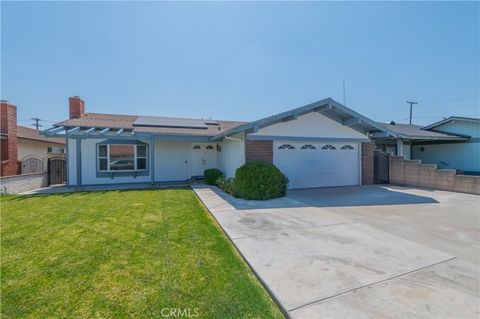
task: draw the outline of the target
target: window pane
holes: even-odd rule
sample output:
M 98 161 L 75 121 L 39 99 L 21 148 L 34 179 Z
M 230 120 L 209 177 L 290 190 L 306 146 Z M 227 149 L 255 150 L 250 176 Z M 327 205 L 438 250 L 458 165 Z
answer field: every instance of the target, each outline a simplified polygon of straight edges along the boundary
M 99 162 L 99 170 L 106 171 L 107 169 L 107 160 L 106 158 L 104 159 L 100 159 Z
M 146 162 L 147 162 L 145 158 L 138 158 L 137 161 L 137 168 L 138 170 L 142 170 L 146 169 Z
M 146 146 L 144 145 L 137 145 L 137 157 L 147 157 L 146 150 Z
M 134 145 L 110 145 L 110 170 L 134 170 Z
M 107 145 L 99 145 L 99 157 L 107 157 Z

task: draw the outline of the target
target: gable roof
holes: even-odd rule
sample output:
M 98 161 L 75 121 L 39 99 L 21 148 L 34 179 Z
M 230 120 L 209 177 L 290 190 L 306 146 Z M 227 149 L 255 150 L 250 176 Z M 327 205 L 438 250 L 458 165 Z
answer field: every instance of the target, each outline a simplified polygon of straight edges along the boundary
M 311 112 L 318 112 L 327 117 L 362 133 L 383 131 L 382 127 L 378 125 L 378 123 L 352 110 L 330 98 L 326 98 L 316 102 L 309 104 L 284 112 L 241 125 L 233 128 L 215 136 L 212 140 L 218 140 L 222 138 L 242 132 L 254 132 L 261 128 L 275 124 L 279 122 L 296 119 L 299 116 Z
M 26 139 L 45 142 L 60 144 L 65 144 L 65 139 L 63 138 L 57 138 L 47 137 L 40 135 L 40 132 L 34 129 L 29 128 L 21 126 L 17 126 L 17 138 Z
M 432 129 L 439 126 L 443 125 L 452 121 L 456 121 L 475 122 L 480 123 L 480 118 L 461 117 L 457 116 L 452 116 L 442 120 L 423 127 L 423 129 L 427 130 Z
M 381 138 L 390 137 L 410 139 L 430 139 L 453 140 L 463 140 L 467 137 L 458 135 L 442 133 L 425 130 L 422 126 L 418 125 L 410 124 L 391 124 L 376 122 L 382 127 L 384 132 L 387 133 L 387 136 L 374 136 L 374 138 L 377 137 Z

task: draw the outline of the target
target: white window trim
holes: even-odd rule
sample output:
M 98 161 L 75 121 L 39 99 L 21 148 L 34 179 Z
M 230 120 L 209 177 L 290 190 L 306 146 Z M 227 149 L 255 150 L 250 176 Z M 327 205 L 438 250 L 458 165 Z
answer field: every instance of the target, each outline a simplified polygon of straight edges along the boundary
M 144 144 L 141 145 L 145 147 L 145 156 L 142 156 L 138 157 L 137 154 L 137 145 L 135 144 L 98 144 L 97 147 L 97 162 L 98 172 L 136 172 L 147 171 L 148 169 L 148 146 L 147 144 L 143 145 Z M 111 145 L 118 146 L 134 146 L 134 169 L 132 170 L 111 170 L 110 167 L 110 147 Z M 146 168 L 144 169 L 137 169 L 137 159 L 145 159 L 146 161 Z M 107 170 L 101 170 L 100 167 L 100 160 L 102 159 L 107 159 Z M 107 156 L 100 156 L 100 147 L 102 146 L 106 146 L 107 148 Z

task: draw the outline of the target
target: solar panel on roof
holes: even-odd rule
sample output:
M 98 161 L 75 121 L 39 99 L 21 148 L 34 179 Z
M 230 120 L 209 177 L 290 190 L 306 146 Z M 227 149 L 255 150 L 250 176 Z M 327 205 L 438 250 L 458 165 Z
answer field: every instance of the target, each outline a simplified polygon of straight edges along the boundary
M 177 118 L 161 117 L 143 116 L 139 116 L 133 124 L 133 126 L 156 127 L 186 128 L 203 129 L 208 129 L 207 124 L 214 125 L 219 123 L 213 121 L 207 120 L 209 121 L 198 119 L 189 119 Z

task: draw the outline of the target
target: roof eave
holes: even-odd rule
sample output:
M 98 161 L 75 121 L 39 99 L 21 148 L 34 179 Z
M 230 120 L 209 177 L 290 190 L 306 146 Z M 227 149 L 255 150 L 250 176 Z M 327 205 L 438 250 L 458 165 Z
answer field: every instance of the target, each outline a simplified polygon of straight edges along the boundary
M 258 120 L 241 125 L 226 131 L 211 138 L 212 141 L 220 140 L 222 138 L 246 131 L 257 131 L 262 128 L 268 126 L 290 119 L 293 120 L 304 114 L 316 111 L 338 122 L 343 125 L 348 126 L 355 130 L 365 134 L 374 130 L 377 131 L 384 131 L 384 129 L 372 120 L 346 107 L 330 98 L 326 98 L 319 101 L 299 107 L 289 111 L 284 112 Z M 342 120 L 334 116 L 334 110 L 337 109 L 349 116 L 349 120 Z
M 467 118 L 455 116 L 452 116 L 448 118 L 442 120 L 423 127 L 421 128 L 424 130 L 430 130 L 433 128 L 440 126 L 449 122 L 457 120 L 458 121 L 470 122 L 474 122 L 476 123 L 480 122 L 480 119 L 472 118 Z

